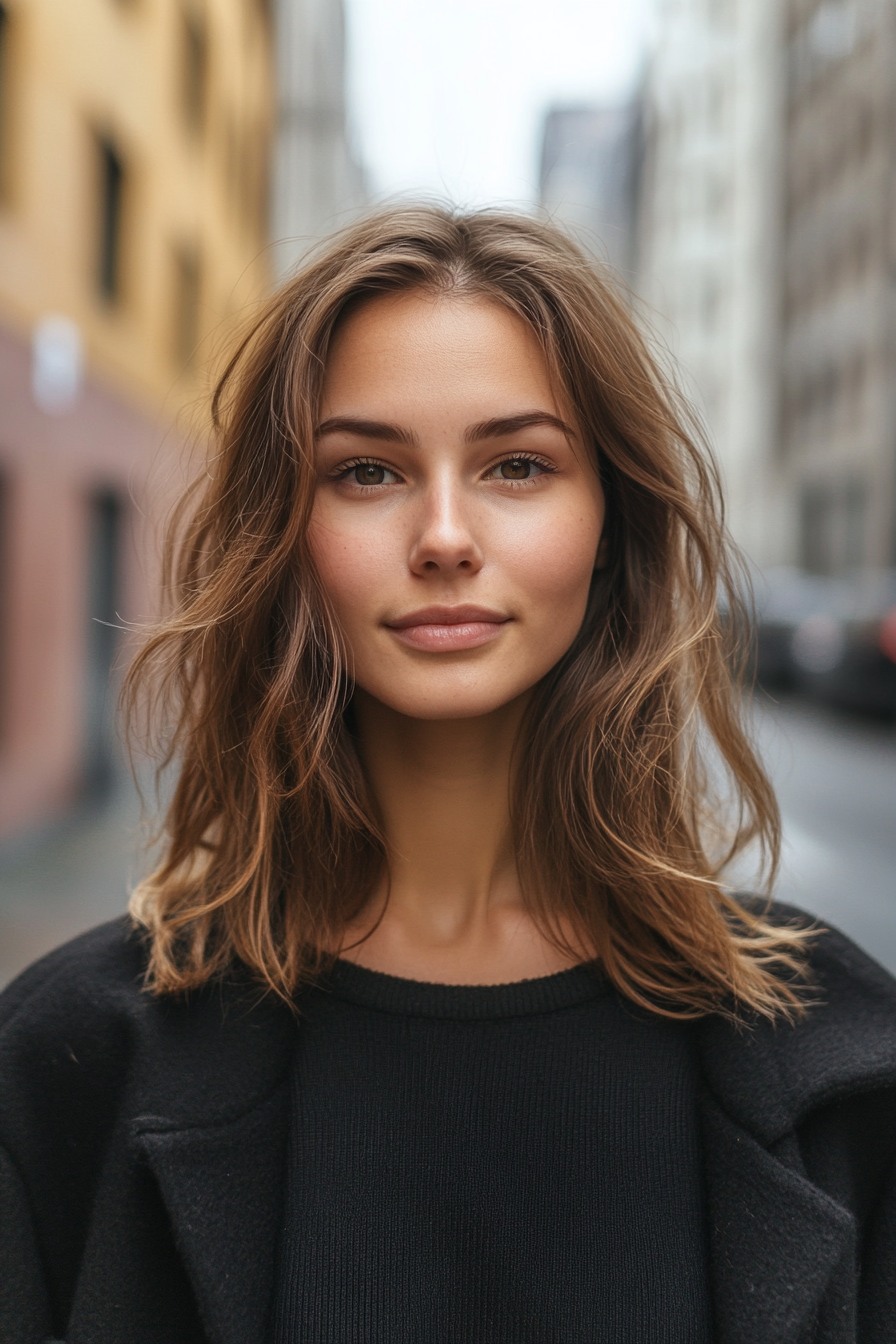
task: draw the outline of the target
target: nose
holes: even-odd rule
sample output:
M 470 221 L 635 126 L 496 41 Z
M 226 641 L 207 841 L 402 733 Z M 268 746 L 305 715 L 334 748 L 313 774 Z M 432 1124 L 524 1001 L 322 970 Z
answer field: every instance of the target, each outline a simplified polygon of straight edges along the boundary
M 409 560 L 412 571 L 421 576 L 439 573 L 445 576 L 460 574 L 474 574 L 482 568 L 483 556 L 474 531 L 468 503 L 460 486 L 448 479 L 432 483 L 421 499 L 419 519 L 411 547 Z

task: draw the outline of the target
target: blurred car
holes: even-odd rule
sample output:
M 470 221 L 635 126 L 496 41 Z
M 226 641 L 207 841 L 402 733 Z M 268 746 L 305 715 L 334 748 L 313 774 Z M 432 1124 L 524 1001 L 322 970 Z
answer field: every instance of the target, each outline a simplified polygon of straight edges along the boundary
M 756 672 L 758 681 L 770 689 L 798 689 L 844 709 L 896 717 L 896 570 L 870 571 L 843 578 L 830 578 L 784 569 L 769 571 L 756 584 L 757 629 L 756 634 Z
M 796 690 L 799 678 L 799 670 L 793 655 L 793 641 L 795 632 L 807 619 L 828 614 L 830 603 L 829 582 L 822 578 L 791 567 L 778 567 L 753 576 L 753 592 L 756 614 L 754 637 L 755 674 L 759 684 L 771 690 Z

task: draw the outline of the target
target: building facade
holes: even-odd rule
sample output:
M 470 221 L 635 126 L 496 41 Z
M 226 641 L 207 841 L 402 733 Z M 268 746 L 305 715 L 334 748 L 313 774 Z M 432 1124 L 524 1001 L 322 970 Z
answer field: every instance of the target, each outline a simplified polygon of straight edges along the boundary
M 780 180 L 783 143 L 782 13 L 780 0 L 661 0 L 645 88 L 645 164 L 641 195 L 638 290 L 646 302 L 648 323 L 659 333 L 702 416 L 725 478 L 732 532 L 758 564 L 792 560 L 787 522 L 790 507 L 777 453 L 780 251 Z
M 664 0 L 648 85 L 648 151 L 641 225 L 642 267 L 639 283 L 702 406 L 726 476 L 734 532 L 760 565 L 786 563 L 831 575 L 896 564 L 896 0 Z
M 268 210 L 272 96 L 271 19 L 262 0 L 3 0 L 0 4 L 0 840 L 63 812 L 85 788 L 101 788 L 113 764 L 109 670 L 118 643 L 116 626 L 145 620 L 151 611 L 152 551 L 167 473 L 163 462 L 176 456 L 186 416 L 201 402 L 213 366 L 235 321 L 268 284 Z
M 634 101 L 616 106 L 555 106 L 547 112 L 544 123 L 539 174 L 539 204 L 551 218 L 565 227 L 599 257 L 608 262 L 624 280 L 630 280 L 635 260 L 635 236 L 641 160 L 641 130 L 640 103 Z
M 799 562 L 810 570 L 827 574 L 896 564 L 896 116 L 896 4 L 891 0 L 787 0 L 785 46 L 788 77 L 786 111 L 780 453 L 794 509 Z
M 365 203 L 367 194 L 363 173 L 352 149 L 348 132 L 345 87 L 345 22 L 342 0 L 275 0 L 277 100 L 271 207 L 274 267 L 278 275 L 288 275 L 315 240 L 343 224 Z

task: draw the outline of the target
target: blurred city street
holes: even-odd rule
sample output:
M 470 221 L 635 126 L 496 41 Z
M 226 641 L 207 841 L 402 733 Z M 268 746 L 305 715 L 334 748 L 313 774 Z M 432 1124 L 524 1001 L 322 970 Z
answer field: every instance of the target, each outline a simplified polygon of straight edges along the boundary
M 794 700 L 773 704 L 760 695 L 757 716 L 757 735 L 778 793 L 784 821 L 784 853 L 776 897 L 808 910 L 841 929 L 896 974 L 896 726 L 837 715 L 811 703 Z
M 757 736 L 779 793 L 785 824 L 785 848 L 777 895 L 839 927 L 896 974 L 896 725 L 839 716 L 802 700 L 773 703 L 760 693 L 757 706 Z M 67 938 L 124 910 L 129 889 L 140 868 L 140 809 L 134 789 L 123 785 L 112 803 L 103 810 L 84 814 L 39 846 L 0 867 L 0 983 L 6 983 L 24 965 Z
M 0 985 L 5 983 L 23 967 L 54 946 L 124 911 L 130 886 L 138 871 L 141 834 L 139 801 L 132 785 L 122 783 L 113 799 L 103 807 L 83 811 L 40 842 L 29 844 L 20 852 L 9 856 L 0 868 Z

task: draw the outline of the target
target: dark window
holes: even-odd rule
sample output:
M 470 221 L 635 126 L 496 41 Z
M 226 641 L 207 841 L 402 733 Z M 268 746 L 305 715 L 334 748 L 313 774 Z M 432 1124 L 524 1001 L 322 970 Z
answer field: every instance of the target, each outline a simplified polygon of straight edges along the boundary
M 103 490 L 92 496 L 89 506 L 88 601 L 87 663 L 85 682 L 85 746 L 84 783 L 89 796 L 98 797 L 107 795 L 116 777 L 118 759 L 115 734 L 115 716 L 116 698 L 113 671 L 118 642 L 120 619 L 117 608 L 119 600 L 122 509 L 120 499 L 113 491 Z
M 181 367 L 189 367 L 193 361 L 199 336 L 199 312 L 201 280 L 199 258 L 195 248 L 185 247 L 175 249 L 174 258 L 173 350 L 175 363 Z
M 801 501 L 801 565 L 810 572 L 823 574 L 831 572 L 833 559 L 831 552 L 832 497 L 829 487 L 814 485 L 804 488 Z
M 845 486 L 842 493 L 841 554 L 841 566 L 847 570 L 861 568 L 865 560 L 867 524 L 867 490 L 861 482 L 851 482 Z
M 825 484 L 811 484 L 804 488 L 801 501 L 801 564 L 807 571 L 835 576 L 861 567 L 865 560 L 867 521 L 867 490 L 860 480 Z
M 99 247 L 97 280 L 100 294 L 107 302 L 114 303 L 120 298 L 121 284 L 121 264 L 125 170 L 122 159 L 116 148 L 108 139 L 100 138 L 98 146 L 99 150 L 100 184 Z
M 199 133 L 202 129 L 205 117 L 208 46 L 204 24 L 194 15 L 184 16 L 183 25 L 182 82 L 182 99 L 184 120 L 192 133 Z

